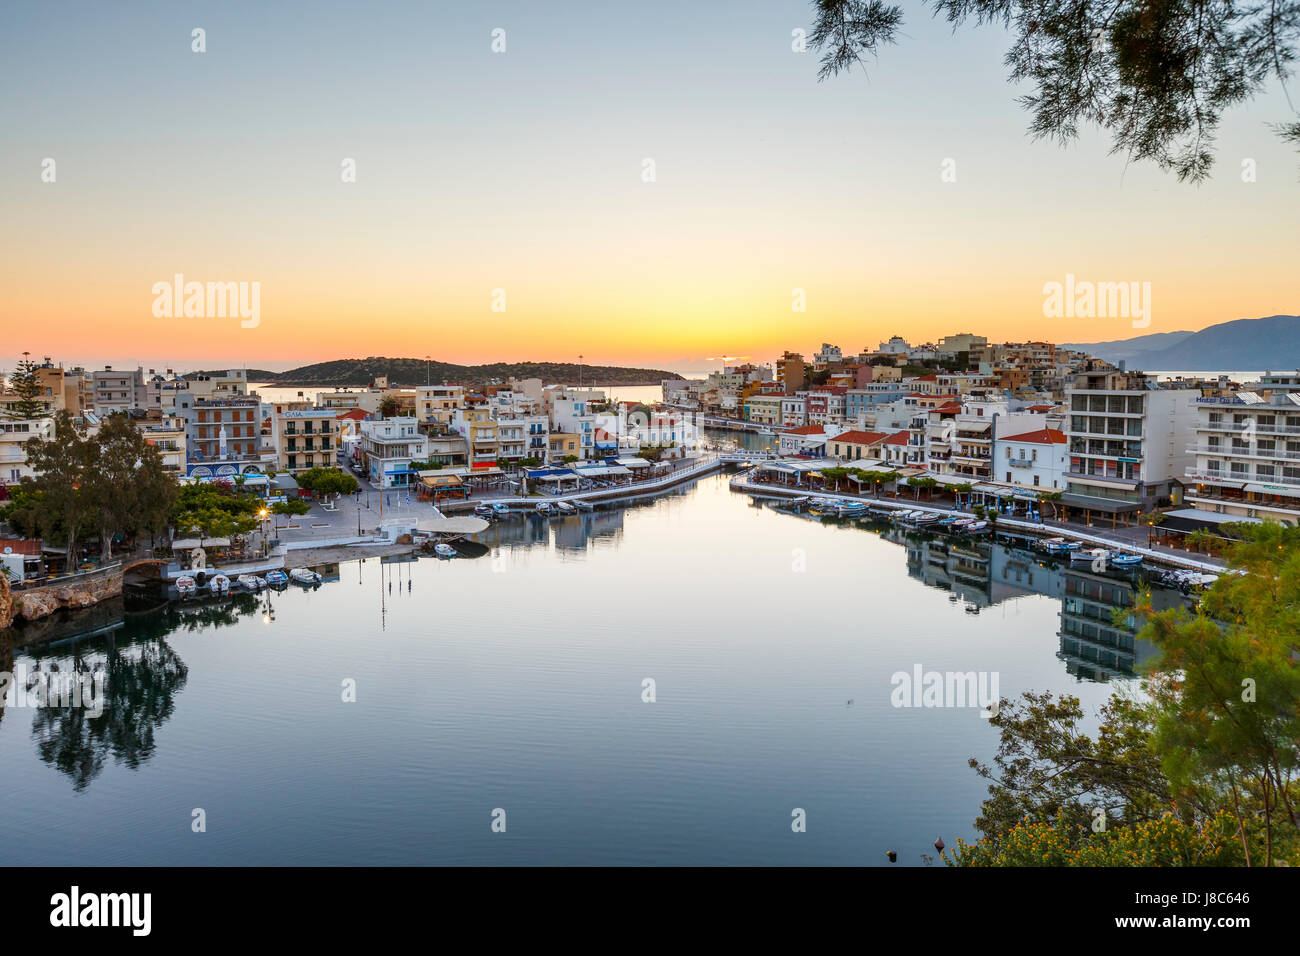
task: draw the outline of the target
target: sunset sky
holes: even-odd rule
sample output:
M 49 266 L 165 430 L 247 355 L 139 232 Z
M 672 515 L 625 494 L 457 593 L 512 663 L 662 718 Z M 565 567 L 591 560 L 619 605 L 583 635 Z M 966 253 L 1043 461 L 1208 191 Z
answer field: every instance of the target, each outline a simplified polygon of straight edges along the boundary
M 5 369 L 24 350 L 68 364 L 277 368 L 342 357 L 413 356 L 460 362 L 547 360 L 696 369 L 721 354 L 769 360 L 786 347 L 812 352 L 823 340 L 857 352 L 897 333 L 917 342 L 964 330 L 999 339 L 1103 340 L 1300 310 L 1300 158 L 1266 126 L 1294 116 L 1279 88 L 1226 117 L 1213 181 L 1197 188 L 1148 166 L 1130 166 L 1093 132 L 1071 147 L 1031 142 L 1001 61 L 1008 39 L 998 28 L 951 30 L 911 4 L 903 40 L 869 70 L 817 83 L 817 54 L 791 52 L 791 30 L 812 26 L 807 0 L 749 0 L 727 3 L 8 3 L 0 14 L 0 325 Z M 1153 322 L 1043 318 L 1043 286 L 1070 273 L 1083 280 L 1151 282 Z M 153 287 L 179 273 L 188 280 L 260 283 L 260 325 L 245 330 L 236 318 L 155 318 Z M 207 53 L 191 53 L 192 28 L 206 29 Z M 492 53 L 492 29 L 506 30 L 506 53 Z M 356 183 L 340 181 L 344 159 L 356 159 Z M 791 312 L 794 288 L 806 290 L 807 312 Z M 56 160 L 56 183 L 41 182 L 44 158 Z M 1256 161 L 1257 182 L 1242 182 L 1242 159 Z M 944 159 L 956 160 L 957 182 L 940 180 Z M 505 289 L 506 311 L 492 312 L 493 289 Z M 643 159 L 654 160 L 656 182 L 642 181 Z

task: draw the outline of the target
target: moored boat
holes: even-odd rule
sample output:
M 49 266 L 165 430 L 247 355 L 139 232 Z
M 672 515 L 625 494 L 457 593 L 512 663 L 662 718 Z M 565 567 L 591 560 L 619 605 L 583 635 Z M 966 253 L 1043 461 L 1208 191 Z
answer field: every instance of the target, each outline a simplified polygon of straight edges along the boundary
M 553 508 L 550 502 L 544 501 L 539 501 L 535 506 L 534 510 L 537 515 L 549 515 L 553 513 Z
M 280 587 L 288 584 L 288 577 L 284 571 L 276 569 L 266 573 L 264 580 L 266 585 L 272 587 Z
M 1131 567 L 1139 565 L 1143 559 L 1141 555 L 1125 553 L 1116 553 L 1111 556 L 1110 561 L 1111 564 L 1118 567 Z
M 236 583 L 248 591 L 255 592 L 259 591 L 265 586 L 265 582 L 253 574 L 241 574 L 236 578 Z
M 209 579 L 208 585 L 210 593 L 215 594 L 225 594 L 229 592 L 231 584 L 229 577 L 224 574 L 217 573 Z
M 491 510 L 494 515 L 498 517 L 503 517 L 511 514 L 509 506 L 502 502 L 495 502 L 491 504 Z
M 486 502 L 478 502 L 473 509 L 475 514 L 481 517 L 490 517 L 495 513 L 492 505 Z
M 321 576 L 316 572 L 306 568 L 294 568 L 289 573 L 290 579 L 299 584 L 310 585 L 320 584 L 321 580 Z
M 1090 563 L 1094 564 L 1100 562 L 1103 568 L 1109 560 L 1112 553 L 1109 550 L 1097 548 L 1075 550 L 1070 553 L 1070 561 L 1073 563 Z
M 577 510 L 576 506 L 572 503 L 567 501 L 561 501 L 556 503 L 556 510 L 561 514 L 575 514 Z
M 195 591 L 197 586 L 194 577 L 187 575 L 181 575 L 174 581 L 177 592 L 183 597 L 191 596 Z
M 442 558 L 448 558 L 456 556 L 457 552 L 451 545 L 440 542 L 434 546 L 434 551 L 436 555 Z

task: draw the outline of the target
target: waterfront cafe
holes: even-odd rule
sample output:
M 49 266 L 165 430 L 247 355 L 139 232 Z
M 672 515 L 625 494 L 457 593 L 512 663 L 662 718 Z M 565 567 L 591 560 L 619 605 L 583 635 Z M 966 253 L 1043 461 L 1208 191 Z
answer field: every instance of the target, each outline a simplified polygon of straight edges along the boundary
M 810 488 L 822 469 L 839 467 L 838 460 L 831 458 L 810 459 L 794 458 L 785 458 L 761 463 L 757 469 L 760 480 L 795 487 Z
M 527 479 L 546 489 L 553 494 L 559 494 L 565 491 L 576 491 L 579 486 L 579 477 L 571 468 L 533 468 L 524 470 Z M 571 487 L 565 487 L 568 482 L 572 482 Z
M 463 476 L 442 470 L 421 470 L 418 474 L 419 480 L 417 495 L 419 499 L 432 501 L 435 505 L 440 501 L 454 499 L 463 499 L 468 497 L 468 485 Z

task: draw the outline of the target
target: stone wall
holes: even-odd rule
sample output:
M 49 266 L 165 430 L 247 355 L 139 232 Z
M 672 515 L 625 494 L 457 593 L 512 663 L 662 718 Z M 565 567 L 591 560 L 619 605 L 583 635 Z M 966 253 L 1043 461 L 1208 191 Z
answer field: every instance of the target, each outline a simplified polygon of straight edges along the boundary
M 97 571 L 57 580 L 45 585 L 11 591 L 7 585 L 0 585 L 0 628 L 9 627 L 16 619 L 33 620 L 42 618 L 62 608 L 83 608 L 120 595 L 122 591 L 123 568 L 119 565 L 102 571 Z

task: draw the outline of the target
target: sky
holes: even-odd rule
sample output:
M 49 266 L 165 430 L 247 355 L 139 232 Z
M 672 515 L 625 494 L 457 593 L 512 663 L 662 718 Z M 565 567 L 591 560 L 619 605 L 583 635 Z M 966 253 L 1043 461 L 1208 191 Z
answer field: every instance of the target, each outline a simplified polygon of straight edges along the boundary
M 285 368 L 340 357 L 411 356 L 466 363 L 541 360 L 698 369 L 725 355 L 769 361 L 787 347 L 810 353 L 825 341 L 856 353 L 899 333 L 915 343 L 966 330 L 997 340 L 1097 341 L 1299 311 L 1300 159 L 1266 125 L 1295 115 L 1279 87 L 1226 116 L 1213 180 L 1198 187 L 1110 153 L 1104 136 L 1089 131 L 1071 147 L 1033 141 L 1002 62 L 1008 36 L 998 28 L 950 29 L 910 3 L 901 44 L 885 48 L 868 70 L 817 82 L 818 54 L 792 51 L 792 30 L 812 27 L 808 0 L 612 4 L 605 2 L 99 3 L 55 1 L 0 9 L 0 359 L 8 368 L 22 351 L 85 366 Z M 1150 283 L 1150 320 L 1044 316 L 1044 285 L 1076 281 Z M 233 316 L 169 314 L 155 290 L 179 274 L 188 282 L 234 282 L 258 293 L 256 325 Z M 192 52 L 194 28 L 205 30 L 206 52 Z M 1242 181 L 1242 160 L 1254 160 L 1255 182 Z M 504 30 L 505 52 L 492 51 L 495 29 Z

